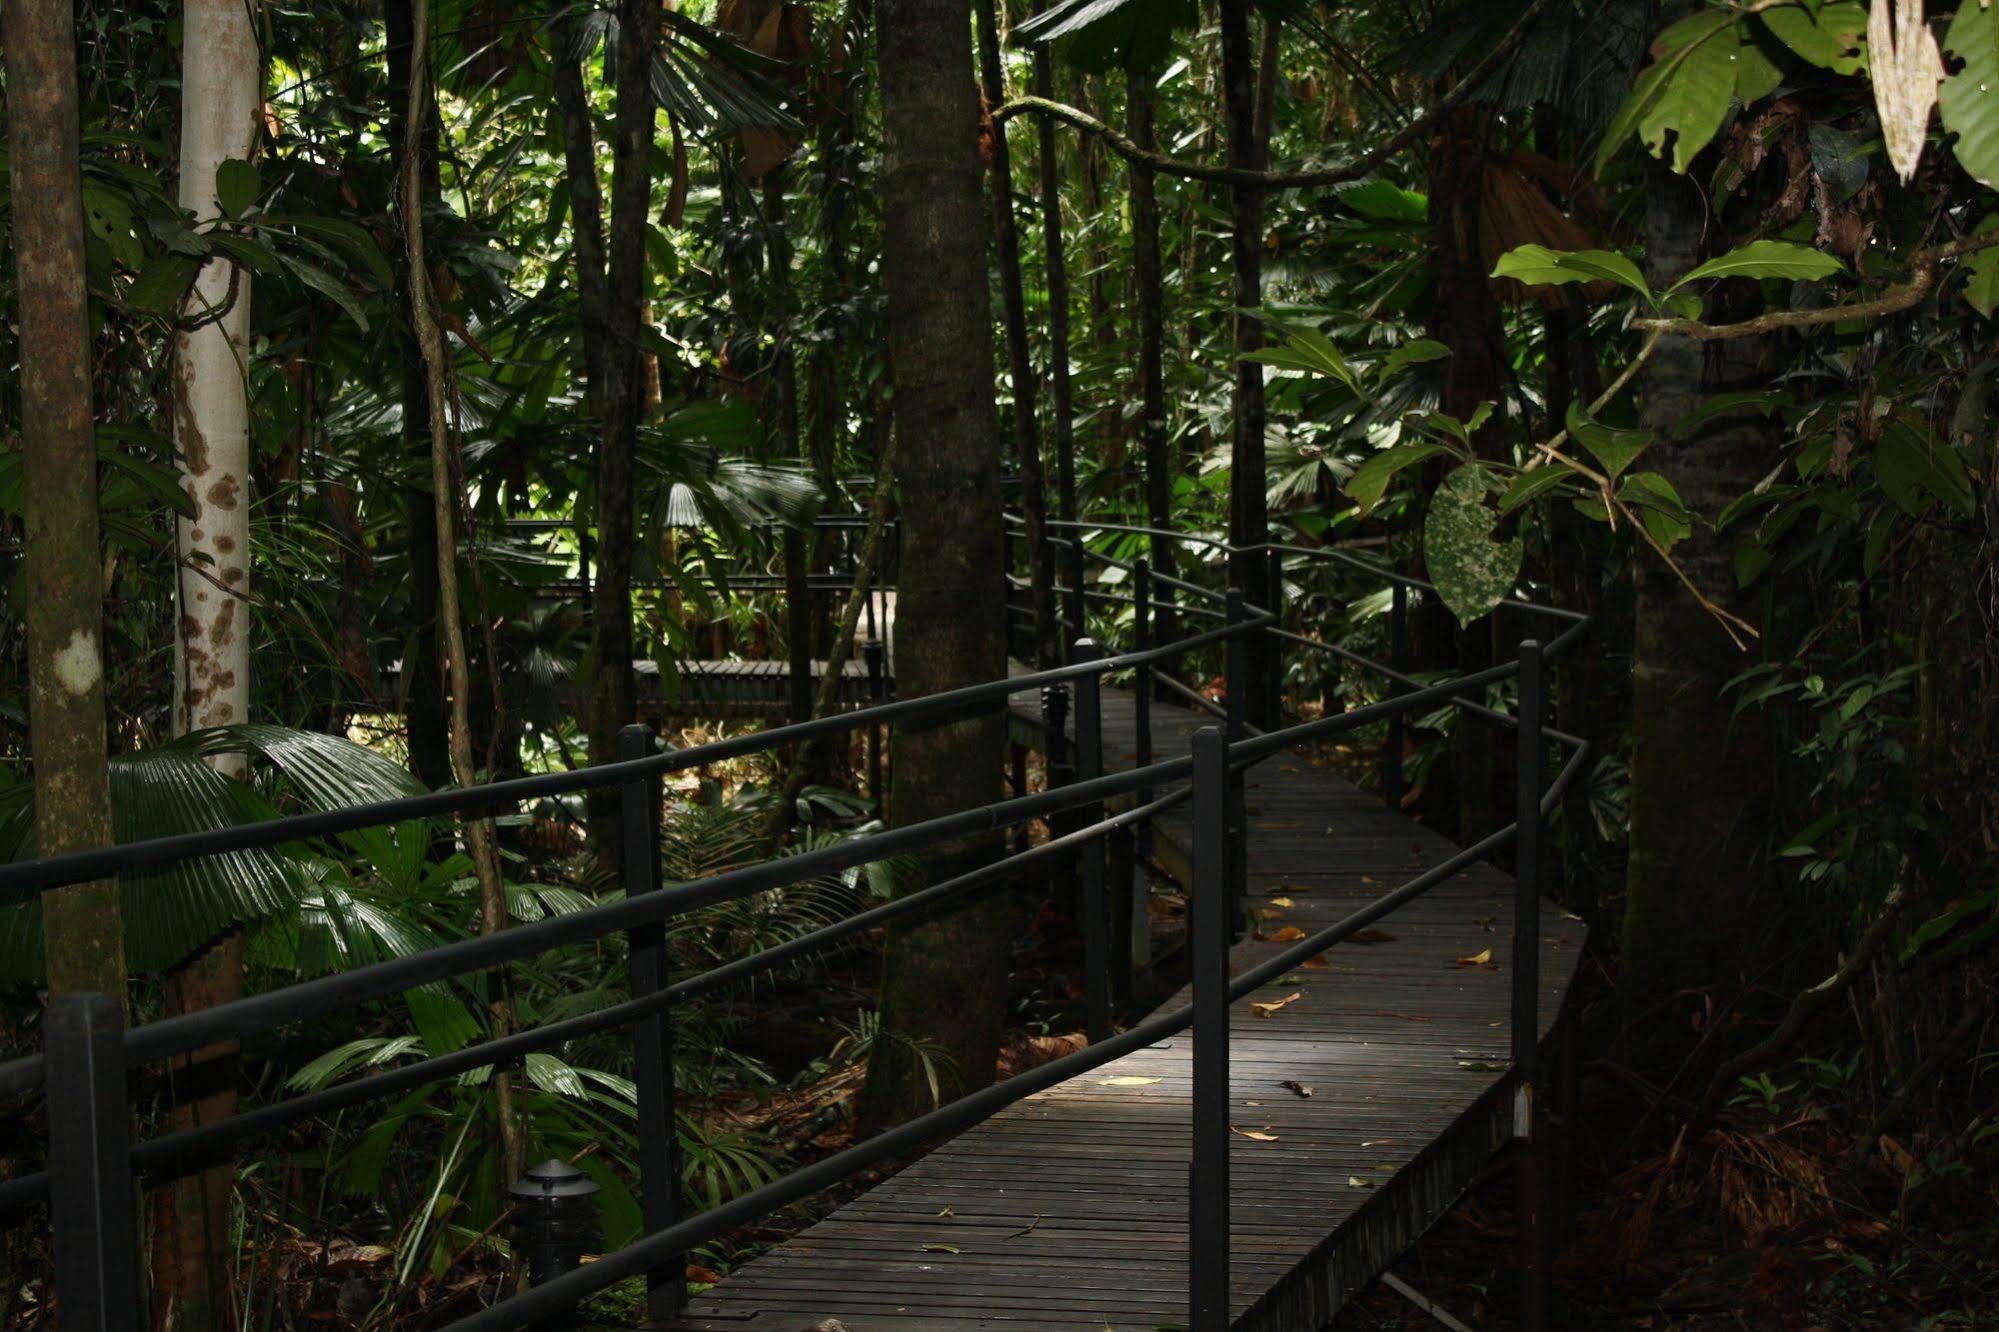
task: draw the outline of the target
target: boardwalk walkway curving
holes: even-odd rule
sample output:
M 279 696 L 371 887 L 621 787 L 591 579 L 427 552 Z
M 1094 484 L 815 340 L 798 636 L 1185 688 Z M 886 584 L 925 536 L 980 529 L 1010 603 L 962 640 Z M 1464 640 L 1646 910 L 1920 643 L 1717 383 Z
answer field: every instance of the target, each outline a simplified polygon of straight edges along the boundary
M 1481 863 L 1382 920 L 1368 942 L 1347 942 L 1269 989 L 1231 1009 L 1232 1314 L 1239 1329 L 1317 1329 L 1436 1220 L 1510 1138 L 1513 1109 L 1507 1077 L 1511 880 Z M 1185 1323 L 1191 1036 L 1181 1036 L 1022 1101 L 950 1142 L 690 1302 L 683 1329 L 805 1329 L 832 1318 L 853 1332 L 943 1329 L 1156 1329 Z M 1259 935 L 1322 928 L 1458 849 L 1300 756 L 1278 755 L 1247 774 L 1250 909 Z M 1540 1017 L 1544 1042 L 1560 1017 L 1586 935 L 1581 923 L 1550 907 L 1543 914 Z M 1107 689 L 1103 709 L 1107 767 L 1130 767 L 1136 718 L 1131 694 Z M 1159 758 L 1184 754 L 1205 716 L 1155 704 L 1152 719 Z M 1161 821 L 1159 859 L 1184 869 L 1191 826 L 1184 804 Z M 1280 943 L 1252 936 L 1230 954 L 1238 971 L 1278 951 Z M 1016 731 L 1038 732 L 1039 704 L 1025 695 L 1014 702 Z

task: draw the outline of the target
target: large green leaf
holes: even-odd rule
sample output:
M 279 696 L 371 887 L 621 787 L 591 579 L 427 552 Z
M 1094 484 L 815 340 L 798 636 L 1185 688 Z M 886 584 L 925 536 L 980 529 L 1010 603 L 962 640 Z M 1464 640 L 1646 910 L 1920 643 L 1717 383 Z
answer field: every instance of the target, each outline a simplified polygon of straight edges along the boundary
M 1653 432 L 1647 429 L 1612 427 L 1591 418 L 1579 405 L 1571 403 L 1565 423 L 1571 435 L 1578 440 L 1603 467 L 1609 477 L 1616 479 L 1654 439 Z
M 1667 551 L 1692 532 L 1693 516 L 1671 482 L 1658 472 L 1644 472 L 1627 475 L 1618 491 L 1618 498 L 1626 504 L 1656 542 Z
M 1413 443 L 1395 446 L 1372 455 L 1355 470 L 1344 488 L 1345 492 L 1359 507 L 1359 513 L 1364 515 L 1380 503 L 1394 477 L 1403 470 L 1444 452 L 1443 446 L 1432 443 Z
M 1687 273 L 1674 284 L 1673 290 L 1697 280 L 1738 277 L 1763 279 L 1773 278 L 1814 281 L 1845 272 L 1845 264 L 1836 257 L 1812 247 L 1783 241 L 1765 239 L 1755 241 L 1699 265 Z
M 1637 265 L 1627 257 L 1616 252 L 1599 250 L 1559 251 L 1534 242 L 1514 248 L 1500 257 L 1491 276 L 1514 279 L 1526 285 L 1564 285 L 1581 282 L 1610 281 L 1627 287 L 1650 301 L 1652 293 Z
M 1737 88 L 1736 56 L 1740 40 L 1734 14 L 1711 10 L 1694 14 L 1669 27 L 1653 45 L 1654 60 L 1639 76 L 1631 93 L 1606 130 L 1596 155 L 1595 170 L 1598 175 L 1635 132 L 1655 156 L 1666 157 L 1670 148 L 1673 168 L 1684 174 L 1692 160 L 1722 126 Z
M 1966 300 L 1981 316 L 1990 319 L 1999 308 L 1999 247 L 1988 247 L 1969 256 L 1963 265 L 1966 276 L 1963 294 Z M 1988 229 L 1993 221 L 1988 218 L 1988 225 L 1980 230 Z
M 406 796 L 420 789 L 407 772 L 383 757 L 338 737 L 265 725 L 248 725 L 195 732 L 166 744 L 112 758 L 109 769 L 114 835 L 120 845 L 272 818 L 283 807 L 323 810 Z M 224 931 L 295 910 L 315 887 L 316 879 L 293 849 L 274 847 L 206 856 L 158 873 L 130 876 L 121 881 L 121 905 L 127 960 L 138 972 L 169 968 Z M 31 982 L 41 976 L 40 899 L 0 904 L 0 979 Z M 19 860 L 33 857 L 32 786 L 12 788 L 0 806 L 0 853 Z M 246 783 L 225 775 L 207 760 L 232 753 L 264 760 Z
M 1062 42 L 1068 61 L 1082 69 L 1101 73 L 1116 68 L 1151 70 L 1163 64 L 1170 53 L 1173 29 L 1192 26 L 1199 18 L 1193 0 L 1057 0 L 1039 14 L 1013 28 L 1017 42 L 1035 44 Z
M 1243 359 L 1336 379 L 1357 393 L 1360 389 L 1358 378 L 1331 339 L 1315 328 L 1287 328 L 1285 343 L 1246 353 Z
M 1979 0 L 1966 0 L 1959 7 L 1942 44 L 1946 55 L 1962 62 L 1961 68 L 1942 82 L 1938 101 L 1944 127 L 1957 135 L 1955 152 L 1966 173 L 1989 188 L 1999 188 L 1999 9 Z
M 1779 41 L 1803 60 L 1841 75 L 1854 75 L 1866 69 L 1866 9 L 1855 3 L 1822 3 L 1818 0 L 1797 0 L 1758 13 L 1759 22 Z
M 1951 447 L 1932 438 L 1925 428 L 1898 414 L 1884 424 L 1875 456 L 1875 475 L 1884 492 L 1905 512 L 1918 517 L 1939 501 L 1961 518 L 1975 511 L 1975 496 L 1963 462 Z
M 1519 577 L 1524 557 L 1524 543 L 1518 535 L 1503 542 L 1492 539 L 1498 516 L 1486 503 L 1487 491 L 1484 468 L 1469 463 L 1452 472 L 1431 499 L 1424 532 L 1424 561 L 1440 596 L 1461 623 L 1469 623 L 1492 610 L 1511 593 Z

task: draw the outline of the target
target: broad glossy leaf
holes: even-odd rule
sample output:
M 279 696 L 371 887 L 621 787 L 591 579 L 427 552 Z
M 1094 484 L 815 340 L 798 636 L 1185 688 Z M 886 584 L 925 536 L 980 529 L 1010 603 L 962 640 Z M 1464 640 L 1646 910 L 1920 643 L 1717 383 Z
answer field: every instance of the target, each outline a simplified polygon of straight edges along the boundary
M 1964 298 L 1981 316 L 1990 319 L 1999 308 L 1999 247 L 1992 247 L 1974 253 L 1964 262 L 1965 275 Z
M 140 272 L 124 293 L 124 304 L 142 311 L 163 316 L 171 316 L 178 311 L 193 281 L 199 263 L 197 259 L 180 253 L 168 252 L 155 256 Z
M 1487 491 L 1484 468 L 1470 463 L 1453 471 L 1432 497 L 1424 531 L 1425 564 L 1442 600 L 1462 623 L 1469 623 L 1492 610 L 1513 591 L 1524 560 L 1524 542 L 1517 536 L 1503 542 L 1492 539 L 1498 516 L 1486 503 Z
M 216 172 L 216 196 L 224 214 L 231 218 L 240 218 L 254 207 L 262 193 L 262 183 L 256 168 L 247 161 L 231 158 L 219 163 Z
M 1499 258 L 1491 276 L 1514 279 L 1526 285 L 1563 285 L 1580 282 L 1609 281 L 1625 286 L 1651 301 L 1652 293 L 1637 265 L 1625 255 L 1603 250 L 1561 251 L 1531 243 L 1514 248 Z
M 1639 76 L 1632 91 L 1604 133 L 1593 169 L 1599 175 L 1635 132 L 1655 156 L 1666 157 L 1670 146 L 1674 170 L 1685 173 L 1693 157 L 1715 136 L 1728 112 L 1736 90 L 1735 58 L 1739 40 L 1733 15 L 1719 11 L 1702 11 L 1673 24 L 1653 45 L 1654 60 Z
M 1379 374 L 1382 378 L 1390 377 L 1411 365 L 1432 362 L 1446 358 L 1452 353 L 1444 343 L 1429 339 L 1417 339 L 1394 350 L 1380 365 Z
M 1613 480 L 1622 474 L 1653 440 L 1653 432 L 1647 429 L 1611 427 L 1588 416 L 1579 405 L 1571 403 L 1565 423 L 1569 431 L 1602 466 Z
M 1546 493 L 1550 492 L 1576 474 L 1565 464 L 1549 462 L 1518 475 L 1500 499 L 1498 509 L 1502 515 L 1510 513 Z
M 1626 475 L 1617 495 L 1632 511 L 1658 544 L 1668 551 L 1692 532 L 1692 515 L 1669 480 L 1655 471 Z
M 1393 447 L 1371 456 L 1356 469 L 1344 488 L 1347 495 L 1355 501 L 1363 515 L 1370 511 L 1381 501 L 1388 487 L 1398 473 L 1443 452 L 1443 446 L 1431 443 L 1412 443 Z
M 1944 126 L 1956 134 L 1955 154 L 1966 172 L 1988 188 L 1999 188 L 1999 9 L 1977 0 L 1967 0 L 1959 6 L 1942 45 L 1963 67 L 1945 79 L 1937 96 Z
M 1862 5 L 1851 3 L 1820 4 L 1817 0 L 1801 0 L 1762 11 L 1757 17 L 1765 29 L 1803 60 L 1841 75 L 1857 74 L 1866 68 L 1865 34 L 1867 13 Z
M 1926 430 L 1899 416 L 1890 419 L 1882 430 L 1875 458 L 1876 479 L 1890 498 L 1910 516 L 1920 516 L 1934 502 L 1940 502 L 1961 518 L 1975 511 L 1975 497 L 1963 463 L 1954 449 L 1930 436 Z
M 1427 219 L 1428 206 L 1425 194 L 1402 188 L 1392 182 L 1376 177 L 1337 187 L 1335 193 L 1340 202 L 1363 217 L 1376 221 L 1415 224 L 1424 223 Z
M 1680 278 L 1674 285 L 1674 290 L 1694 281 L 1736 277 L 1762 279 L 1770 278 L 1817 281 L 1846 271 L 1844 263 L 1836 257 L 1812 247 L 1783 241 L 1766 239 L 1755 241 L 1699 265 Z

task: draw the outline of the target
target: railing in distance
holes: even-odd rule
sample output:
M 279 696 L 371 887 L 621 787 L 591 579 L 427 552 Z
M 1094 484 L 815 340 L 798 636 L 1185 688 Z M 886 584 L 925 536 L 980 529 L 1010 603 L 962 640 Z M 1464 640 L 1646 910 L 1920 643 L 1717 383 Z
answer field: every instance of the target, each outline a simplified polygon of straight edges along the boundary
M 60 1290 L 82 1329 L 127 1329 L 138 1305 L 130 1202 L 134 1175 L 169 1175 L 255 1134 L 606 1030 L 632 1026 L 643 1121 L 672 1124 L 671 1016 L 674 1005 L 885 923 L 993 888 L 1041 861 L 1084 850 L 1087 1048 L 963 1098 L 692 1219 L 679 1216 L 670 1132 L 642 1150 L 640 1182 L 647 1234 L 625 1249 L 453 1325 L 467 1331 L 527 1326 L 629 1276 L 647 1275 L 656 1316 L 679 1307 L 679 1254 L 913 1146 L 959 1131 L 1013 1102 L 1191 1027 L 1195 1027 L 1192 1326 L 1203 1332 L 1226 1325 L 1227 1007 L 1511 840 L 1519 863 L 1512 1006 L 1515 1079 L 1523 1104 L 1531 1104 L 1538 1036 L 1534 974 L 1542 822 L 1580 766 L 1587 746 L 1544 725 L 1541 648 L 1530 640 L 1514 661 L 1448 682 L 1421 686 L 1399 665 L 1357 661 L 1386 673 L 1396 687 L 1382 702 L 1266 734 L 1250 734 L 1238 688 L 1219 705 L 1177 680 L 1170 681 L 1225 724 L 1198 732 L 1191 756 L 1155 762 L 1150 721 L 1151 686 L 1169 682 L 1161 663 L 1219 644 L 1227 649 L 1229 680 L 1244 679 L 1242 652 L 1250 634 L 1343 654 L 1344 650 L 1283 630 L 1274 612 L 1147 570 L 1143 562 L 1107 561 L 1137 578 L 1129 603 L 1141 609 L 1134 650 L 1109 657 L 1085 638 L 1067 665 L 919 699 L 902 700 L 674 753 L 653 754 L 650 729 L 628 728 L 616 764 L 0 867 L 0 896 L 174 864 L 221 850 L 273 847 L 377 824 L 475 813 L 552 794 L 619 787 L 623 804 L 625 900 L 124 1031 L 118 1006 L 97 996 L 65 996 L 50 1008 L 46 1053 L 0 1066 L 0 1100 L 47 1088 L 52 1122 L 51 1160 L 65 1185 L 53 1188 L 49 1171 L 0 1184 L 0 1209 L 52 1199 Z M 1300 744 L 1448 703 L 1521 732 L 1520 798 L 1516 822 L 1231 980 L 1226 973 L 1227 940 L 1241 929 L 1246 866 L 1241 772 L 1253 763 Z M 658 781 L 668 772 L 849 730 L 992 706 L 1025 691 L 1074 686 L 1077 692 L 1078 780 L 1067 786 L 681 885 L 657 883 Z M 621 930 L 631 938 L 633 998 L 618 1005 L 251 1110 L 212 1124 L 131 1145 L 124 1079 L 128 1069 Z M 1059 813 L 1082 810 L 1092 817 L 1078 830 L 694 977 L 669 980 L 663 923 L 678 912 Z M 1190 888 L 1195 1002 L 1115 1033 L 1111 1020 L 1102 838 L 1194 800 L 1196 876 Z M 1140 733 L 1136 767 L 1103 773 L 1100 688 L 1106 674 L 1137 673 Z M 1154 588 L 1220 599 L 1219 627 L 1162 644 L 1152 641 Z M 1468 696 L 1517 675 L 1520 711 L 1511 719 Z M 1539 757 L 1549 739 L 1575 751 L 1545 791 Z M 70 1304 L 66 1292 L 88 1288 L 132 1297 Z M 1136 804 L 1111 814 L 1105 804 L 1127 796 Z M 1529 602 L 1516 607 L 1575 618 Z M 1550 648 L 1573 639 L 1579 619 Z

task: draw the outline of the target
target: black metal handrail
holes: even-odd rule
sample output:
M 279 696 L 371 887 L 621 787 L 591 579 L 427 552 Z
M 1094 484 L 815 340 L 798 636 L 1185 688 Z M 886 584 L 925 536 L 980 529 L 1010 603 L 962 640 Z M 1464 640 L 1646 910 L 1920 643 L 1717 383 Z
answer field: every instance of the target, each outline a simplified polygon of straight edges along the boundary
M 1135 608 L 1134 650 L 1108 656 L 1085 637 L 1062 666 L 657 755 L 649 727 L 626 728 L 616 763 L 0 867 L 0 898 L 164 866 L 223 851 L 276 846 L 407 819 L 462 815 L 588 789 L 621 790 L 625 899 L 126 1030 L 118 1004 L 103 996 L 61 996 L 50 1007 L 44 1052 L 0 1066 L 0 1100 L 46 1091 L 51 1170 L 0 1183 L 0 1211 L 48 1198 L 57 1241 L 57 1285 L 68 1328 L 128 1329 L 138 1309 L 131 1193 L 133 1175 L 174 1174 L 247 1137 L 608 1030 L 632 1028 L 641 1123 L 667 1126 L 642 1138 L 639 1182 L 646 1236 L 625 1249 L 452 1325 L 461 1330 L 522 1327 L 630 1275 L 648 1275 L 655 1315 L 678 1308 L 680 1253 L 908 1147 L 958 1130 L 1021 1098 L 1182 1030 L 1196 1029 L 1192 1325 L 1203 1332 L 1226 1323 L 1226 1007 L 1511 840 L 1516 843 L 1513 1075 L 1519 1104 L 1531 1105 L 1538 1034 L 1534 968 L 1543 820 L 1586 759 L 1587 745 L 1544 724 L 1543 650 L 1530 640 L 1515 661 L 1440 683 L 1420 684 L 1398 662 L 1384 664 L 1283 629 L 1278 612 L 1090 551 L 1135 578 L 1132 594 L 1093 593 Z M 670 1021 L 674 1005 L 877 927 L 990 889 L 1044 859 L 1082 854 L 1086 1009 L 1091 1044 L 1084 1050 L 980 1091 L 694 1218 L 681 1219 L 674 1166 Z M 1446 703 L 1521 732 L 1520 799 L 1516 822 L 1232 980 L 1226 972 L 1227 939 L 1242 929 L 1247 869 L 1242 774 L 1252 764 L 1298 744 L 1388 721 L 1392 734 L 1410 712 Z M 1066 785 L 675 886 L 658 884 L 659 780 L 667 773 L 865 727 L 978 711 L 1023 692 L 1076 690 L 1077 775 Z M 426 984 L 620 931 L 630 938 L 634 997 L 622 1003 L 132 1145 L 126 1071 Z M 680 912 L 1054 815 L 1079 812 L 1087 821 L 1045 843 L 683 980 L 668 983 L 663 924 Z M 1105 839 L 1194 801 L 1194 883 L 1189 887 L 1195 1002 L 1116 1034 L 1111 1025 Z M 1246 641 L 1261 633 L 1381 671 L 1393 687 L 1386 700 L 1264 735 L 1244 718 Z M 1129 670 L 1139 677 L 1136 766 L 1113 775 L 1103 772 L 1100 696 L 1104 677 Z M 1154 762 L 1149 703 L 1155 684 L 1181 694 L 1225 723 L 1199 731 L 1191 756 Z M 1155 587 L 1221 602 L 1221 627 L 1161 644 L 1151 642 Z M 1163 664 L 1209 646 L 1225 647 L 1230 688 L 1220 704 L 1167 674 Z M 1519 712 L 1512 718 L 1469 698 L 1510 677 L 1519 679 Z M 1544 745 L 1555 740 L 1574 750 L 1551 785 L 1540 780 Z M 1549 648 L 1568 643 L 1587 620 L 1526 601 L 1505 604 L 1575 622 Z M 1285 552 L 1318 557 L 1341 553 L 1264 545 L 1279 570 Z M 1395 578 L 1397 612 L 1407 589 L 1428 584 Z M 1384 795 L 1399 801 L 1399 756 Z M 1090 531 L 1118 525 L 1051 523 Z M 1092 589 L 1069 589 L 1079 607 Z

